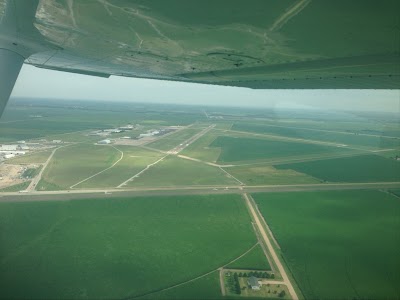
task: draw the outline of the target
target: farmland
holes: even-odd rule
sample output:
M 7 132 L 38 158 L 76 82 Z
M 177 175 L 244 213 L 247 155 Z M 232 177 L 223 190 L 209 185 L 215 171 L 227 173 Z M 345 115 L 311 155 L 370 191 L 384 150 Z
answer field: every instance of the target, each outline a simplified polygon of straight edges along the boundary
M 266 184 L 270 185 L 277 184 L 300 184 L 317 183 L 321 182 L 320 180 L 293 170 L 287 169 L 277 169 L 272 166 L 266 166 L 261 164 L 254 166 L 249 165 L 225 168 L 229 173 L 240 180 L 248 185 L 261 185 Z
M 309 162 L 297 163 L 280 165 L 274 166 L 278 169 L 283 170 L 290 169 L 307 174 L 320 179 L 331 182 L 359 182 L 400 181 L 400 162 L 390 159 L 375 155 L 362 155 L 364 156 L 346 157 L 333 159 L 319 160 Z
M 115 148 L 107 146 L 99 146 L 91 144 L 77 144 L 58 149 L 53 158 L 43 173 L 43 180 L 60 188 L 66 188 L 112 165 L 120 157 L 120 153 Z M 39 184 L 38 190 L 45 189 L 49 186 Z
M 44 101 L 39 106 L 28 104 L 9 106 L 1 121 L 0 144 L 27 152 L 12 158 L 0 153 L 2 189 L 0 195 L 0 298 L 29 299 L 222 299 L 254 297 L 276 298 L 284 291 L 283 300 L 296 294 L 307 299 L 390 299 L 400 297 L 398 286 L 400 265 L 398 252 L 400 164 L 396 156 L 400 153 L 398 119 L 395 115 L 370 113 L 348 114 L 332 112 L 321 114 L 305 110 L 251 109 L 148 104 L 70 102 L 60 100 L 60 104 Z M 246 276 L 253 275 L 264 281 L 260 292 L 248 287 Z M 228 281 L 236 272 L 239 277 L 240 297 Z M 162 129 L 173 132 L 142 139 L 139 135 Z M 263 227 L 255 201 L 273 233 Z M 253 201 L 247 197 L 257 191 Z M 108 144 L 96 144 L 104 138 Z
M 19 164 L 23 164 L 40 163 L 44 163 L 47 159 L 51 152 L 50 150 L 46 150 L 44 151 L 36 152 L 22 156 L 16 157 L 12 159 L 9 160 L 8 163 Z
M 227 195 L 223 196 L 155 197 L 128 199 L 99 199 L 65 202 L 1 203 L 0 218 L 2 232 L 1 275 L 0 289 L 4 298 L 78 298 L 118 298 L 138 296 L 186 281 L 216 269 L 241 255 L 257 242 L 244 204 L 240 196 Z
M 142 149 L 137 147 L 127 146 L 116 146 L 115 148 L 122 152 L 123 156 L 121 160 L 113 167 L 75 186 L 74 188 L 87 188 L 110 187 L 115 187 L 136 174 L 145 168 L 149 164 L 153 163 L 160 158 L 162 154 L 152 151 Z
M 400 146 L 400 139 L 387 137 L 363 135 L 358 134 L 360 131 L 351 132 L 345 131 L 337 131 L 321 130 L 317 128 L 307 128 L 284 125 L 283 124 L 277 125 L 275 124 L 269 125 L 253 123 L 235 123 L 232 129 L 235 130 L 269 134 L 294 138 L 300 138 L 318 141 L 338 143 L 343 144 L 357 146 L 361 146 L 365 148 L 388 148 Z
M 217 168 L 205 164 L 171 156 L 168 156 L 156 165 L 155 165 L 129 183 L 129 186 L 182 186 L 189 185 L 187 186 L 198 185 L 227 185 L 238 184 L 235 180 L 228 178 L 224 172 Z
M 340 148 L 313 144 L 308 143 L 292 142 L 273 140 L 249 138 L 241 138 L 221 136 L 211 143 L 211 147 L 221 147 L 221 153 L 218 159 L 218 162 L 226 162 L 253 161 L 259 159 L 264 159 L 279 158 L 291 156 L 305 155 L 310 156 L 323 153 L 337 153 L 345 151 Z
M 229 269 L 238 269 L 265 270 L 271 270 L 271 268 L 267 259 L 260 245 L 257 245 L 257 246 L 244 256 L 241 258 L 233 262 L 226 267 Z
M 305 297 L 309 299 L 350 299 L 354 298 L 373 299 L 396 299 L 400 293 L 398 287 L 400 262 L 398 251 L 400 217 L 398 213 L 400 208 L 398 199 L 390 195 L 377 191 L 334 191 L 332 192 L 310 192 L 255 194 L 254 198 L 280 246 L 286 262 L 290 268 Z

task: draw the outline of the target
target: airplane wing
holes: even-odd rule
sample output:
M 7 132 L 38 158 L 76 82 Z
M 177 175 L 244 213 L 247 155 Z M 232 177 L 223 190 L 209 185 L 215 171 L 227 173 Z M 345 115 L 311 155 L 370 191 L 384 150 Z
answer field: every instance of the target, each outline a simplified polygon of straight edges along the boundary
M 41 68 L 105 77 L 111 75 L 181 81 L 262 89 L 397 89 L 400 85 L 400 0 L 335 0 L 329 1 L 307 0 L 203 0 L 199 1 L 173 0 L 0 0 L 0 48 L 10 56 L 10 52 L 23 58 L 23 62 Z M 1 69 L 5 69 L 5 56 L 0 53 Z M 0 77 L 8 76 L 9 65 L 6 74 L 0 73 Z

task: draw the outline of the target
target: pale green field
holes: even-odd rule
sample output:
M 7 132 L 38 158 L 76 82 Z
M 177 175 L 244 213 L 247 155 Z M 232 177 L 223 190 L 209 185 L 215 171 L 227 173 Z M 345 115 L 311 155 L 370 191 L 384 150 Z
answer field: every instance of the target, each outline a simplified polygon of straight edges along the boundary
M 123 152 L 123 159 L 120 161 L 113 167 L 102 173 L 74 187 L 77 188 L 82 188 L 115 187 L 128 179 L 145 168 L 147 165 L 152 163 L 159 159 L 162 155 L 161 153 L 140 148 L 131 146 L 123 146 L 117 145 L 115 147 Z
M 225 168 L 225 170 L 243 182 L 249 185 L 290 184 L 304 184 L 319 183 L 322 181 L 302 173 L 291 170 L 279 170 L 271 166 L 253 165 L 255 166 L 242 166 Z
M 37 190 L 56 189 L 64 189 L 110 166 L 120 158 L 120 152 L 110 146 L 102 146 L 91 144 L 77 144 L 61 148 L 56 151 L 52 159 L 47 166 L 42 175 L 43 182 L 38 182 Z
M 127 186 L 173 186 L 196 185 L 237 185 L 238 183 L 232 179 L 227 177 L 225 173 L 216 167 L 209 166 L 199 162 L 195 162 L 188 160 L 172 156 L 168 156 L 156 165 L 150 168 L 139 177 L 130 182 Z
M 25 164 L 38 163 L 42 163 L 46 162 L 47 158 L 48 158 L 52 151 L 53 150 L 47 150 L 43 151 L 33 152 L 28 154 L 13 158 L 14 159 L 7 160 L 7 163 L 12 164 Z
M 201 137 L 184 149 L 181 153 L 183 155 L 209 162 L 216 162 L 221 152 L 221 148 L 212 147 L 208 147 L 217 137 L 219 133 L 215 133 L 212 131 Z

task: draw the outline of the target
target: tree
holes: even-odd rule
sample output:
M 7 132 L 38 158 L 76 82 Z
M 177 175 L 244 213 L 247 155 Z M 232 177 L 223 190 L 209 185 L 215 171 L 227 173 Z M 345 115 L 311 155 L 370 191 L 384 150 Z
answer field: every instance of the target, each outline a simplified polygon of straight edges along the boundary
M 284 290 L 283 290 L 279 293 L 279 297 L 283 298 L 283 296 L 284 298 L 286 294 Z

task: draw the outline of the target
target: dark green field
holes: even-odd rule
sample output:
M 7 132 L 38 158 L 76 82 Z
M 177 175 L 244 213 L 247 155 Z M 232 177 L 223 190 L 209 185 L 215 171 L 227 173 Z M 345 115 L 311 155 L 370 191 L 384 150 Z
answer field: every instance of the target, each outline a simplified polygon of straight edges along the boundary
M 400 255 L 399 248 L 400 238 L 398 233 L 400 229 L 400 203 L 396 197 L 377 191 L 331 191 L 329 192 L 310 192 L 257 194 L 253 196 L 270 227 L 282 250 L 283 255 L 306 299 L 398 299 L 400 295 L 399 283 L 400 277 Z
M 247 254 L 241 258 L 233 262 L 227 266 L 227 268 L 238 269 L 242 269 L 263 270 L 271 270 L 271 267 L 261 247 L 261 246 L 258 245 Z
M 313 161 L 300 163 L 286 164 L 275 166 L 278 169 L 290 169 L 307 174 L 311 176 L 316 177 L 329 182 L 375 182 L 384 181 L 389 182 L 400 181 L 400 162 L 390 159 L 375 155 L 363 155 L 363 156 L 339 158 Z
M 213 196 L 155 197 L 127 199 L 120 198 L 67 201 L 7 203 L 0 203 L 1 250 L 0 255 L 0 299 L 51 299 L 55 298 L 70 299 L 117 299 L 142 295 L 184 282 L 212 271 L 226 264 L 243 254 L 255 244 L 256 240 L 248 213 L 242 199 L 237 195 Z M 194 290 L 191 296 L 202 298 L 198 290 Z M 220 287 L 211 283 L 214 291 Z M 206 290 L 205 295 L 215 292 Z
M 291 142 L 283 141 L 248 138 L 240 138 L 221 136 L 211 143 L 210 147 L 221 147 L 222 149 L 221 153 L 218 159 L 218 162 L 231 162 L 251 160 L 277 158 L 302 155 L 311 155 L 325 153 L 339 153 L 345 150 L 341 148 L 305 143 Z

